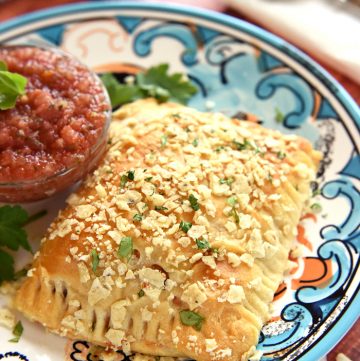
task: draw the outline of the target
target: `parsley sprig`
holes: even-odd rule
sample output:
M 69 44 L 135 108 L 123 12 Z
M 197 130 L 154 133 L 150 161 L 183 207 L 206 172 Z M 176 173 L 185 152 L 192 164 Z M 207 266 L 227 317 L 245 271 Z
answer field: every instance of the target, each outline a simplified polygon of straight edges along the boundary
M 169 64 L 161 64 L 150 68 L 147 71 L 138 73 L 136 76 L 133 84 L 123 84 L 119 83 L 115 76 L 109 73 L 103 75 L 102 80 L 109 94 L 113 109 L 127 103 L 140 99 L 150 97 L 154 97 L 160 102 L 171 101 L 183 104 L 186 104 L 189 100 L 197 91 L 196 87 L 180 73 L 168 74 Z
M 10 109 L 14 107 L 18 96 L 25 94 L 25 88 L 27 83 L 27 79 L 21 75 L 13 72 L 9 72 L 6 64 L 4 61 L 0 61 L 0 110 L 5 110 Z
M 5 250 L 8 249 L 16 251 L 22 248 L 30 252 L 32 252 L 24 226 L 46 214 L 46 211 L 42 211 L 30 216 L 28 214 L 20 205 L 12 206 L 7 205 L 0 207 L 0 282 L 8 280 L 13 280 L 15 277 L 14 262 L 13 257 Z

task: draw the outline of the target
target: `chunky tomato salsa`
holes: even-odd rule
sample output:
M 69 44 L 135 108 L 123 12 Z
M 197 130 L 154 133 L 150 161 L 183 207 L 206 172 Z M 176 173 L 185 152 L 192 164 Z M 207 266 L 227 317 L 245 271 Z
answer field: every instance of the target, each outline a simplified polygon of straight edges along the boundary
M 0 110 L 0 184 L 41 179 L 53 176 L 72 168 L 87 161 L 92 152 L 106 132 L 108 118 L 109 102 L 102 85 L 98 78 L 84 65 L 72 57 L 60 51 L 34 47 L 0 47 L 0 61 L 5 62 L 9 71 L 21 74 L 27 78 L 26 92 L 18 98 L 14 108 L 6 110 Z

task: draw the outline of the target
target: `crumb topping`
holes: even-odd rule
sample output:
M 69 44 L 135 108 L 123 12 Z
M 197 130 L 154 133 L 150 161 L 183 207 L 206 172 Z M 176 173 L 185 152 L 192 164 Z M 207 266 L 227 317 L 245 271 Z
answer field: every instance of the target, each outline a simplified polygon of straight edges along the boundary
M 232 348 L 219 346 L 220 341 L 209 334 L 202 336 L 202 329 L 207 330 L 207 303 L 246 305 L 248 288 L 258 289 L 265 286 L 260 278 L 241 281 L 238 276 L 246 278 L 253 266 L 259 268 L 264 259 L 277 256 L 284 238 L 293 238 L 296 226 L 291 226 L 301 213 L 300 201 L 308 197 L 310 181 L 316 176 L 301 138 L 285 136 L 277 131 L 265 129 L 253 123 L 231 119 L 216 113 L 204 114 L 188 108 L 178 108 L 115 121 L 111 127 L 111 143 L 102 165 L 88 178 L 82 191 L 69 197 L 70 211 L 50 229 L 50 239 L 69 237 L 75 243 L 64 257 L 65 262 L 77 265 L 80 282 L 88 287 L 88 303 L 93 306 L 105 304 L 111 293 L 116 291 L 123 299 L 111 305 L 110 327 L 105 336 L 110 345 L 131 349 L 131 340 L 139 337 L 125 327 L 132 303 L 138 304 L 142 322 L 149 324 L 165 302 L 170 305 L 166 312 L 177 320 L 180 329 L 159 333 L 159 337 L 169 337 L 174 346 L 182 345 L 196 354 L 208 353 L 211 360 L 227 360 L 233 353 Z M 193 325 L 199 335 L 184 340 L 181 334 L 187 326 L 179 323 L 179 313 L 183 309 L 205 318 L 200 331 L 199 323 Z M 90 255 L 93 249 L 99 257 L 95 272 Z M 63 325 L 70 328 L 78 327 L 68 315 Z M 287 205 L 287 217 L 282 217 L 282 203 Z M 75 246 L 79 237 L 82 241 L 82 247 Z

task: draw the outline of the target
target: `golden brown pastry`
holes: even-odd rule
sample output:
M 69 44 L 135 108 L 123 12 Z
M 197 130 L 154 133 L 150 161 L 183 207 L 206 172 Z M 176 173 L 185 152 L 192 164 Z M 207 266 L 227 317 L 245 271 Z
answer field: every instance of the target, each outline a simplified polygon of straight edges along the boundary
M 69 205 L 51 225 L 27 278 L 17 294 L 16 305 L 30 319 L 38 321 L 52 331 L 68 337 L 88 340 L 96 344 L 131 352 L 167 356 L 191 357 L 199 361 L 218 360 L 247 360 L 257 344 L 261 327 L 269 318 L 269 305 L 288 265 L 288 256 L 303 208 L 309 198 L 310 183 L 314 178 L 321 155 L 304 139 L 264 128 L 256 124 L 228 118 L 220 114 L 206 114 L 175 104 L 158 105 L 152 100 L 144 100 L 124 107 L 114 115 L 108 154 L 101 165 L 79 190 L 68 199 Z

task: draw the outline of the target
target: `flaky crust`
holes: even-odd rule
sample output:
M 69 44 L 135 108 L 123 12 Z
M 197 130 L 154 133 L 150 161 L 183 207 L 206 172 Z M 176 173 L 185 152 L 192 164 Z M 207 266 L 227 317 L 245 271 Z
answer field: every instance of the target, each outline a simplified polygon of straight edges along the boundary
M 16 307 L 32 320 L 38 321 L 51 330 L 67 337 L 88 340 L 95 344 L 153 355 L 191 357 L 199 361 L 247 359 L 257 343 L 261 327 L 269 318 L 269 305 L 288 265 L 288 255 L 302 211 L 310 193 L 310 182 L 314 179 L 320 156 L 305 139 L 294 136 L 286 136 L 253 123 L 231 119 L 219 114 L 207 114 L 174 104 L 159 105 L 151 99 L 136 102 L 123 108 L 115 114 L 111 129 L 111 143 L 106 157 L 100 167 L 68 201 L 68 206 L 51 225 L 27 278 L 16 296 Z M 179 313 L 185 310 L 191 311 L 204 318 L 199 330 L 182 323 Z M 119 256 L 117 251 L 124 237 L 131 237 L 134 250 L 130 258 Z M 101 260 L 95 271 L 91 253 L 95 249 Z M 191 222 L 192 226 L 187 232 L 180 225 L 181 221 Z

